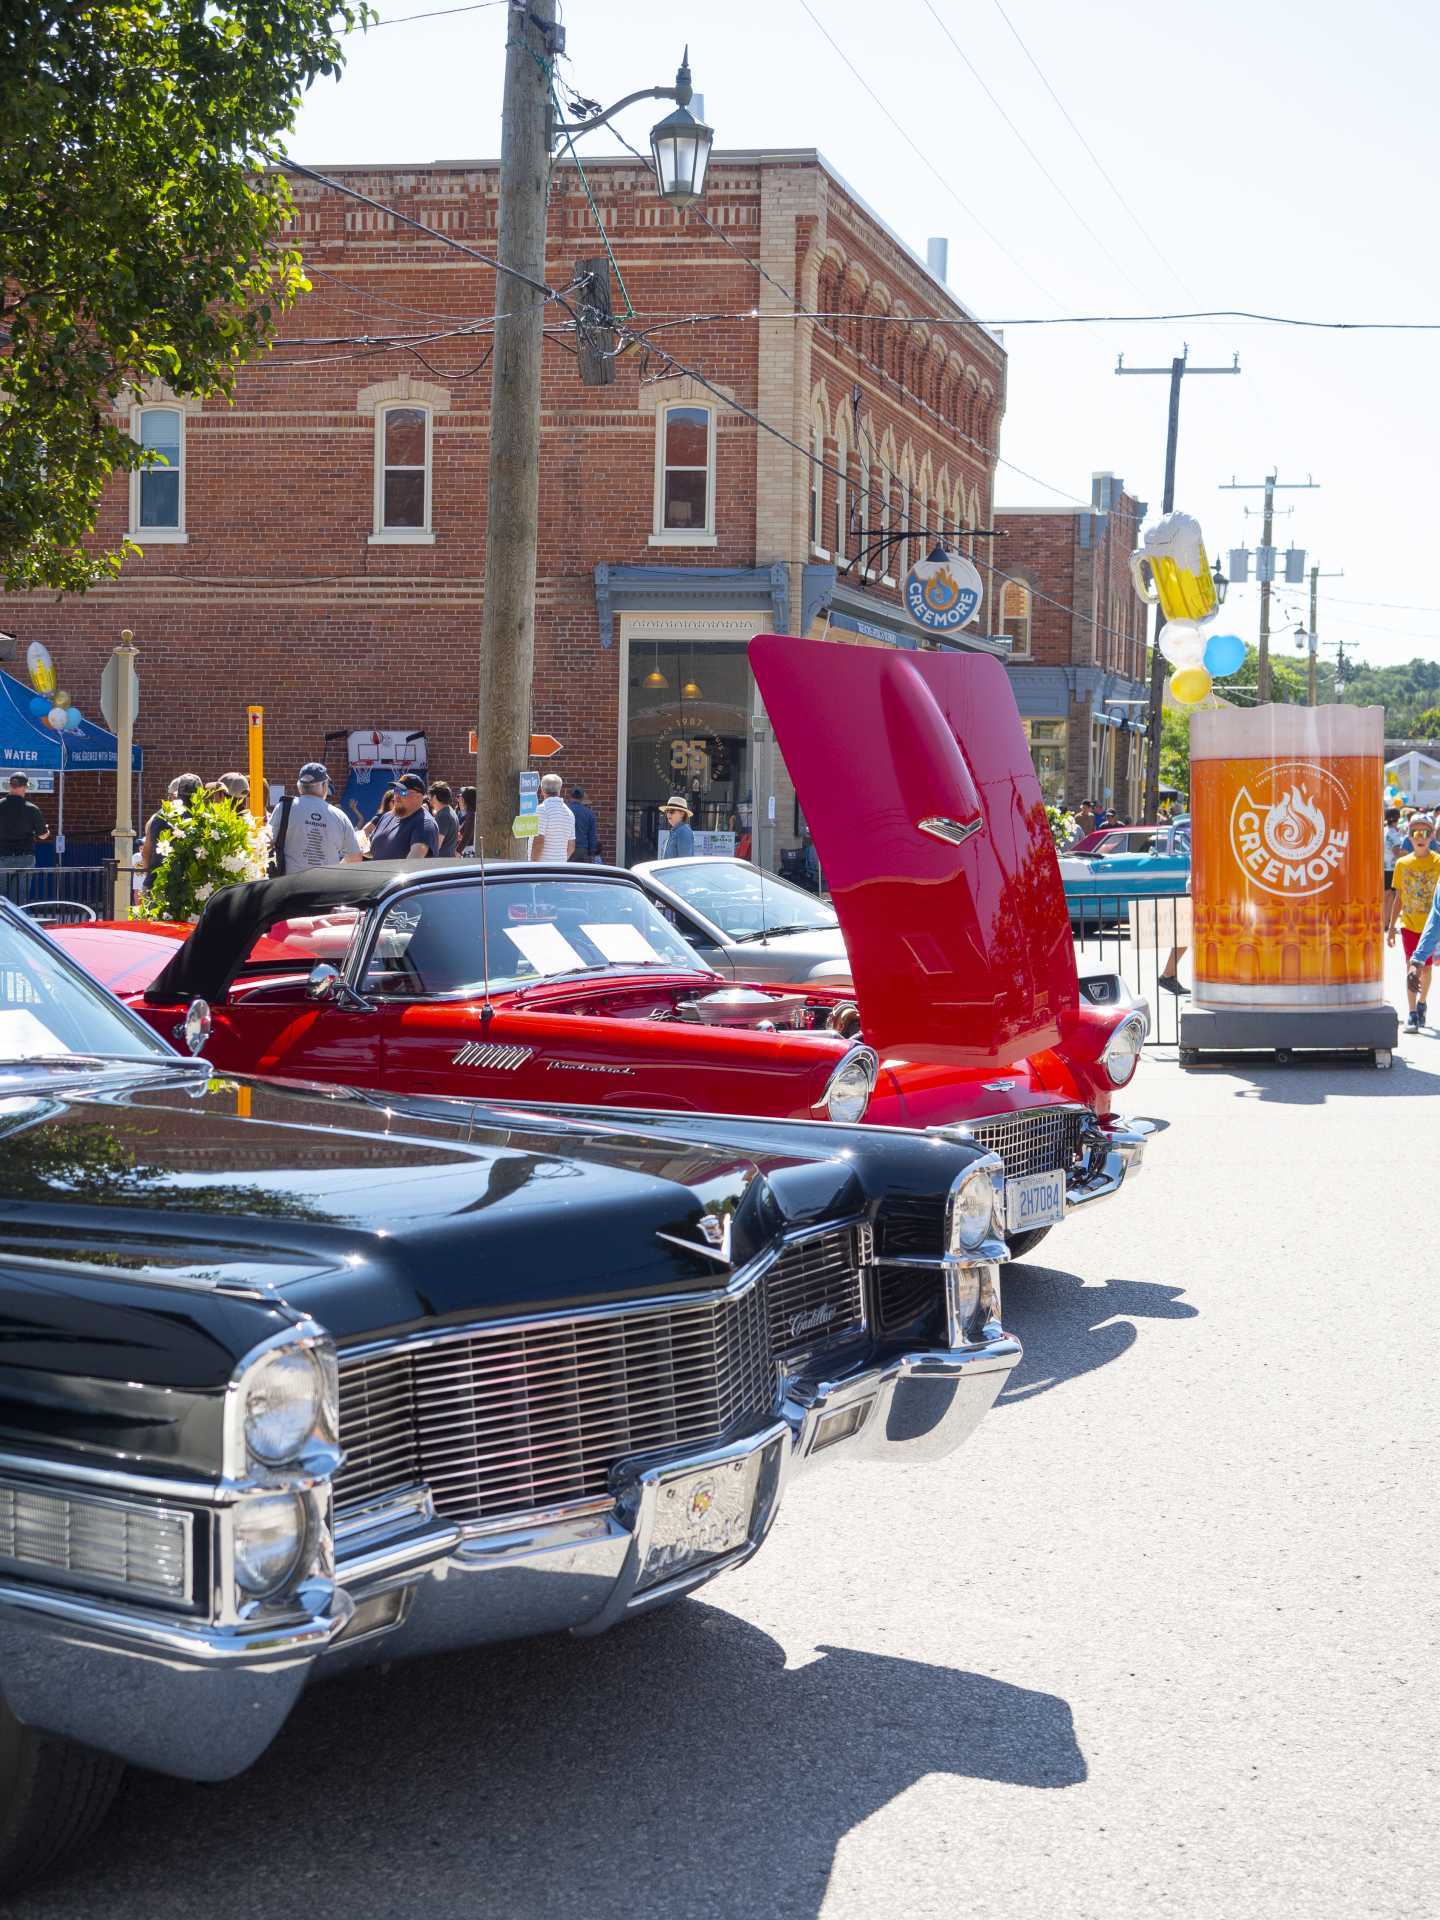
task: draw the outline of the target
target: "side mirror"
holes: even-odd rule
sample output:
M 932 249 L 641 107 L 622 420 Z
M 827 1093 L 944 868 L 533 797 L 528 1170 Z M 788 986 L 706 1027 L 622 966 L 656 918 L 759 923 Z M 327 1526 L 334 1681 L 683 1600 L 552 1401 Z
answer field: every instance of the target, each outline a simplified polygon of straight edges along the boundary
M 320 961 L 314 965 L 308 977 L 306 989 L 307 997 L 313 1001 L 352 1010 L 369 1011 L 372 1003 L 350 988 L 337 968 L 329 962 Z
M 213 1023 L 210 1005 L 202 998 L 196 998 L 190 1003 L 182 1020 L 173 1030 L 173 1038 L 184 1046 L 190 1055 L 199 1055 L 210 1037 Z
M 343 986 L 341 975 L 335 966 L 327 962 L 317 962 L 309 973 L 307 984 L 307 997 L 318 1002 L 334 1002 L 339 1000 Z

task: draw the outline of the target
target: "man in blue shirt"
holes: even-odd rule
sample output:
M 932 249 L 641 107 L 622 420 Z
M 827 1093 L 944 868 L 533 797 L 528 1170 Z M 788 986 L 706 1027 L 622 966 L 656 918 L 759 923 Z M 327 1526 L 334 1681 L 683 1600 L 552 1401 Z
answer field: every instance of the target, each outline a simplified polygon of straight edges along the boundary
M 664 857 L 671 858 L 693 855 L 695 851 L 694 833 L 689 823 L 692 811 L 683 797 L 672 794 L 662 809 L 664 819 L 669 831 Z
M 594 862 L 600 858 L 600 846 L 597 820 L 594 811 L 585 803 L 583 787 L 572 786 L 569 803 L 575 824 L 575 848 L 571 858 L 577 862 Z

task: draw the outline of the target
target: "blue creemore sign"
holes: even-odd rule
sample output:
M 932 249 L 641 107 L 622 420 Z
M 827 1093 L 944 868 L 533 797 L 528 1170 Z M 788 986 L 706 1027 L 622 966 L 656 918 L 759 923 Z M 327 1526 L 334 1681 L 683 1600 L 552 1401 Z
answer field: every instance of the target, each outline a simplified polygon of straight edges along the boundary
M 979 610 L 983 595 L 981 579 L 975 566 L 965 557 L 936 548 L 926 560 L 912 567 L 906 577 L 904 589 L 904 604 L 914 620 L 929 630 L 943 632 L 958 630 L 968 624 Z

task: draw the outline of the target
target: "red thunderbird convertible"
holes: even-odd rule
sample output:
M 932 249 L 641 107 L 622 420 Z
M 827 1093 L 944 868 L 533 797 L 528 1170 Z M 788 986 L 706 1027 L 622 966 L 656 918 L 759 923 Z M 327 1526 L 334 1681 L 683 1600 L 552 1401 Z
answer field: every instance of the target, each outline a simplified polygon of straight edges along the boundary
M 1114 1094 L 1132 1078 L 1144 1036 L 1143 1017 L 1081 999 L 1058 869 L 1026 742 L 1003 669 L 990 657 L 911 654 L 764 635 L 751 644 L 752 663 L 823 861 L 852 962 L 854 989 L 738 983 L 711 970 L 627 872 L 595 866 L 439 861 L 326 868 L 227 888 L 211 898 L 196 926 L 98 924 L 57 930 L 55 938 L 167 1037 L 180 1037 L 223 1070 L 368 1087 L 394 1096 L 437 1093 L 552 1107 L 675 1109 L 960 1131 L 1003 1157 L 1011 1251 L 1024 1253 L 1067 1212 L 1114 1193 L 1140 1162 L 1148 1126 L 1113 1113 Z

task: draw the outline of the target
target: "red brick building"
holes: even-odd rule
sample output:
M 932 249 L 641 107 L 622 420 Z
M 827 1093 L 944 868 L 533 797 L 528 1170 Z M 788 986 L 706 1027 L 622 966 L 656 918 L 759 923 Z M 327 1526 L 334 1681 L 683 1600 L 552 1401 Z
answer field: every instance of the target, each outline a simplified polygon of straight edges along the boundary
M 1008 669 L 1046 798 L 1073 807 L 1086 797 L 1129 818 L 1143 789 L 1146 633 L 1145 609 L 1133 590 L 1128 563 L 1147 509 L 1113 474 L 1093 476 L 1091 508 L 998 509 L 995 525 L 1006 533 L 995 559 L 1010 581 L 996 584 L 994 610 L 1011 647 Z
M 617 258 L 616 309 L 654 336 L 621 352 L 611 386 L 581 385 L 566 313 L 556 305 L 544 379 L 534 727 L 565 742 L 557 769 L 596 805 L 606 856 L 635 859 L 654 849 L 658 801 L 683 784 L 703 832 L 754 833 L 754 854 L 774 865 L 804 830 L 745 661 L 744 641 L 764 628 L 911 647 L 921 639 L 895 589 L 922 542 L 911 540 L 862 572 L 857 557 L 881 532 L 930 528 L 987 525 L 1005 385 L 1004 349 L 814 151 L 716 154 L 702 213 L 664 207 L 645 168 L 628 159 L 589 166 L 590 188 Z M 234 407 L 152 388 L 135 400 L 130 429 L 170 462 L 113 486 L 98 529 L 108 543 L 130 531 L 144 551 L 82 599 L 0 598 L 0 628 L 47 643 L 78 703 L 93 710 L 100 671 L 122 627 L 133 628 L 140 653 L 147 806 L 174 773 L 245 766 L 245 705 L 265 706 L 268 779 L 289 784 L 302 761 L 324 756 L 341 784 L 350 731 L 424 731 L 431 775 L 468 780 L 483 596 L 493 271 L 464 253 L 297 175 L 295 228 L 315 290 L 283 319 L 285 343 L 242 377 Z M 496 163 L 335 170 L 343 182 L 485 253 L 496 249 Z M 573 165 L 560 164 L 551 190 L 547 282 L 567 288 L 578 260 L 601 252 L 594 216 Z M 71 793 L 71 839 L 109 818 Z M 823 469 L 757 425 L 752 413 L 824 461 Z

